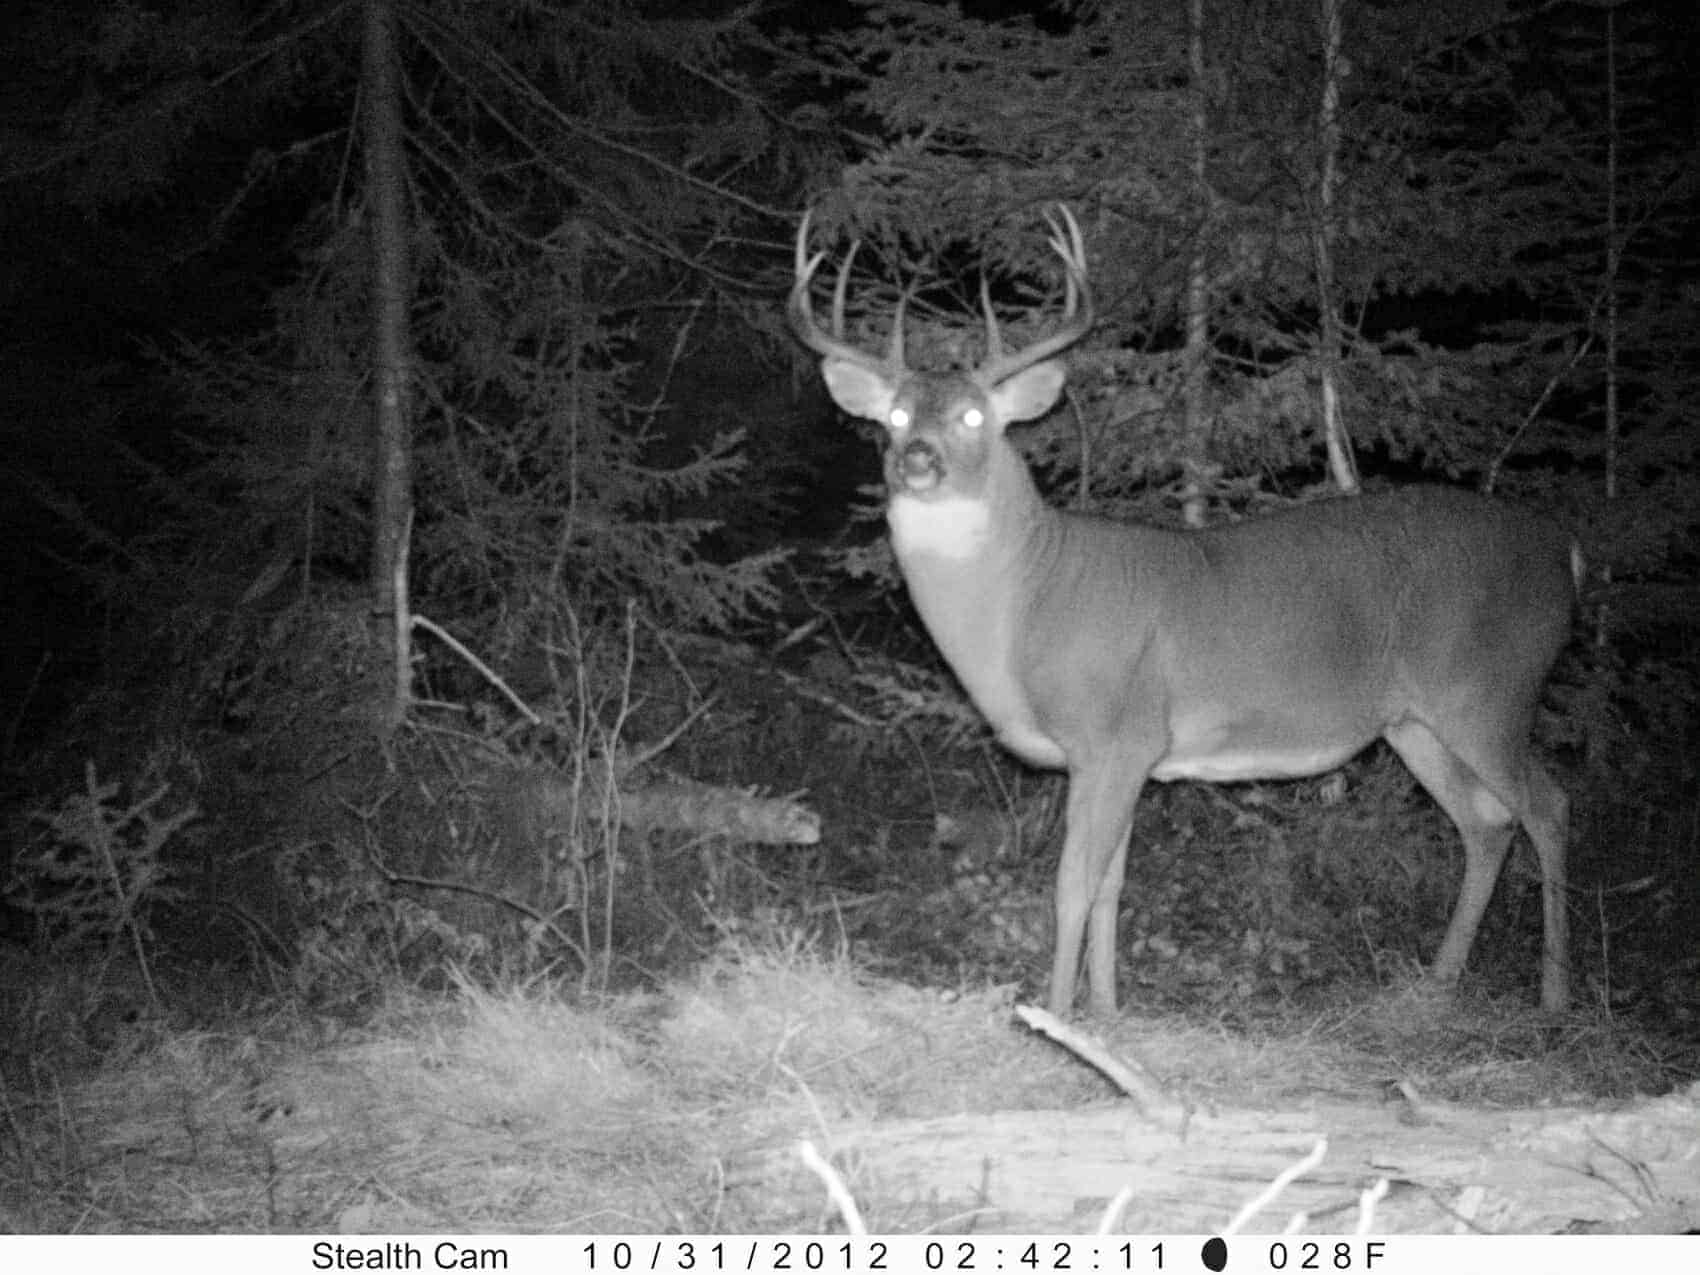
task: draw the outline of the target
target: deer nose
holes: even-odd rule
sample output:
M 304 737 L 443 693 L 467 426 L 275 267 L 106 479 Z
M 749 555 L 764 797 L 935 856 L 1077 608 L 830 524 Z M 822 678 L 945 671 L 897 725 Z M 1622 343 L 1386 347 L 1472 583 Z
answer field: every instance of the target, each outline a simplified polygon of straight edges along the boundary
M 943 476 L 942 459 L 936 448 L 923 440 L 911 439 L 891 454 L 888 466 L 888 477 L 892 485 L 904 487 L 913 491 L 923 491 L 937 485 Z

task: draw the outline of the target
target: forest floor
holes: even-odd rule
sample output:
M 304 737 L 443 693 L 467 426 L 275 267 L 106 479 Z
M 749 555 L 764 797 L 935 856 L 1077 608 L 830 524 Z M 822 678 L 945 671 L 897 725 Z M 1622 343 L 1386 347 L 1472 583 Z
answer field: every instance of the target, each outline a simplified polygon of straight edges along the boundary
M 403 992 L 354 1016 L 248 1007 L 216 1030 L 133 1009 L 84 1020 L 84 1049 L 6 1057 L 7 1154 L 0 1159 L 0 1229 L 16 1233 L 799 1233 L 1174 1234 L 1305 1232 L 1448 1233 L 1680 1232 L 1700 1227 L 1700 1085 L 1648 1097 L 1603 1099 L 1586 1060 L 1609 1047 L 1610 1025 L 1580 1013 L 1558 1020 L 1520 1006 L 1447 998 L 1419 985 L 1383 991 L 1275 1034 L 1129 1011 L 1113 1022 L 1077 1022 L 1108 1055 L 1141 1069 L 1166 1095 L 1162 1112 L 1127 1097 L 1077 1055 L 1022 1025 L 1007 988 L 925 990 L 877 980 L 813 951 L 730 947 L 666 991 L 590 998 L 543 986 L 494 994 L 465 984 L 433 996 Z M 6 1016 L 44 1013 L 43 984 L 73 985 L 72 975 L 6 958 Z M 805 1142 L 831 1167 L 808 1164 Z

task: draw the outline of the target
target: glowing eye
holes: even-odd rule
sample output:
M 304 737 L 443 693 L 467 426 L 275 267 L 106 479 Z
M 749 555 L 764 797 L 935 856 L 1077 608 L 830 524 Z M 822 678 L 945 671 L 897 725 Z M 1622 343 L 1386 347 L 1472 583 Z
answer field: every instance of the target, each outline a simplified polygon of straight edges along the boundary
M 904 408 L 893 408 L 889 414 L 888 419 L 890 426 L 897 429 L 905 428 L 910 424 L 911 418 L 910 413 Z
M 968 427 L 976 429 L 982 426 L 984 422 L 984 415 L 979 408 L 967 408 L 962 415 L 962 423 Z

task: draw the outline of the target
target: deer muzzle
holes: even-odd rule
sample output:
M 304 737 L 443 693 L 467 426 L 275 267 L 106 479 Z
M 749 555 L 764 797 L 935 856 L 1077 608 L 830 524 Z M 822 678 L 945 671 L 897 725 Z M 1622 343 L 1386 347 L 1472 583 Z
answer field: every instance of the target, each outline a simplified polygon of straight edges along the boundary
M 937 487 L 943 479 L 943 460 L 937 449 L 922 439 L 912 439 L 899 446 L 895 446 L 887 451 L 887 482 L 894 489 L 901 489 L 913 493 L 924 493 Z

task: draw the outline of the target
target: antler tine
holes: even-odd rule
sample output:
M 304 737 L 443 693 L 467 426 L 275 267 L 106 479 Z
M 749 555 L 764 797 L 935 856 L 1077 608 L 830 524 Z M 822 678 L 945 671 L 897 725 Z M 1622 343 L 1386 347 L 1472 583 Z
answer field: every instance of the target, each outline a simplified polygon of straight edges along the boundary
M 832 327 L 833 336 L 838 339 L 843 339 L 845 330 L 845 304 L 848 284 L 851 274 L 853 260 L 860 247 L 861 240 L 854 240 L 840 265 L 833 292 Z
M 1072 316 L 1077 302 L 1079 289 L 1085 284 L 1086 264 L 1083 237 L 1076 220 L 1066 204 L 1058 203 L 1053 210 L 1047 210 L 1044 217 L 1051 231 L 1050 246 L 1065 262 L 1066 287 L 1065 316 Z M 1056 215 L 1060 213 L 1063 225 L 1059 225 Z
M 839 270 L 833 293 L 832 329 L 830 334 L 821 331 L 815 319 L 811 295 L 811 285 L 814 275 L 828 254 L 825 250 L 809 254 L 808 240 L 813 210 L 806 211 L 800 223 L 794 249 L 794 283 L 787 304 L 787 315 L 795 334 L 802 343 L 824 357 L 854 363 L 886 373 L 901 369 L 901 302 L 893 335 L 896 355 L 882 359 L 849 343 L 844 339 L 846 295 L 853 259 L 860 246 L 860 240 L 853 242 Z
M 1064 263 L 1066 288 L 1063 326 L 1048 336 L 1022 349 L 1008 353 L 1002 352 L 1001 339 L 993 348 L 990 338 L 996 327 L 988 304 L 988 356 L 971 375 L 982 386 L 993 386 L 1023 370 L 1054 355 L 1080 339 L 1090 330 L 1094 319 L 1094 309 L 1089 285 L 1083 236 L 1073 215 L 1066 205 L 1058 204 L 1054 212 L 1047 210 L 1045 217 L 1051 232 L 1050 245 Z
M 1058 203 L 1054 210 L 1046 210 L 1045 219 L 1051 232 L 1050 245 L 1069 268 L 1070 282 L 1077 273 L 1083 280 L 1086 273 L 1086 259 L 1082 233 L 1074 216 L 1066 204 Z M 1060 214 L 1061 224 L 1057 221 Z
M 812 209 L 805 211 L 800 221 L 794 244 L 794 295 L 797 286 L 801 285 L 810 279 L 825 255 L 824 251 L 816 254 L 811 258 L 808 254 L 807 247 L 812 215 Z
M 980 282 L 980 296 L 987 327 L 986 350 L 984 364 L 990 364 L 1002 360 L 1007 357 L 1001 334 L 989 296 L 989 283 L 983 272 Z
M 906 368 L 904 326 L 904 317 L 910 293 L 906 288 L 900 295 L 894 311 L 893 323 L 888 340 L 886 363 L 887 368 L 901 370 Z

